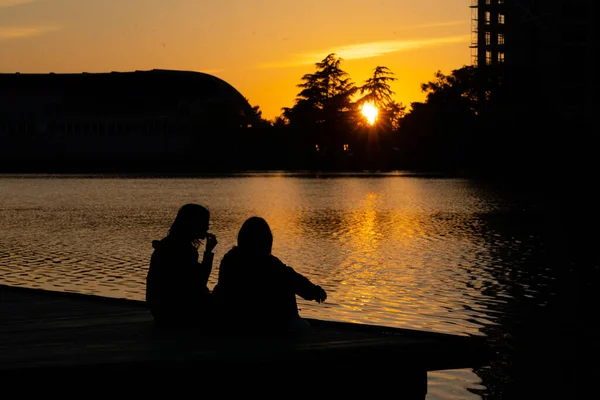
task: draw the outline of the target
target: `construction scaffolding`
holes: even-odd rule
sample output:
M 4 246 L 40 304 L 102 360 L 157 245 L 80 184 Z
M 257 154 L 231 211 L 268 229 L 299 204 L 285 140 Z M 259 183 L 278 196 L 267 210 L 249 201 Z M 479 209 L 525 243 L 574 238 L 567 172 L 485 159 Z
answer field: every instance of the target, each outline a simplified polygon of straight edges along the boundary
M 469 4 L 471 21 L 471 60 L 473 65 L 487 71 L 495 79 L 503 79 L 514 103 L 525 104 L 522 108 L 526 110 L 533 106 L 555 110 L 556 117 L 576 123 L 589 120 L 595 111 L 595 93 L 590 82 L 594 82 L 596 66 L 597 30 L 596 31 L 599 0 L 471 0 Z
M 471 14 L 471 43 L 470 47 L 471 51 L 471 62 L 474 67 L 478 64 L 478 34 L 479 30 L 478 25 L 478 12 L 479 0 L 471 0 L 471 6 L 470 4 Z
M 473 64 L 482 67 L 488 65 L 495 65 L 505 63 L 506 10 L 504 0 L 471 0 L 470 8 L 471 12 L 471 55 Z

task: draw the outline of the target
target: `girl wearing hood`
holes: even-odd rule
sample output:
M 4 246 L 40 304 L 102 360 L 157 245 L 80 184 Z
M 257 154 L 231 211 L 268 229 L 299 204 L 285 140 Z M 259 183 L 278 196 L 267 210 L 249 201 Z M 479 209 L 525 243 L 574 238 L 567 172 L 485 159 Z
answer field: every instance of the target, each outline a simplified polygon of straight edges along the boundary
M 320 303 L 327 299 L 326 291 L 271 254 L 273 238 L 269 225 L 264 219 L 256 216 L 246 220 L 238 233 L 237 245 L 225 254 L 220 265 L 218 281 L 212 292 L 216 315 L 221 326 L 229 329 L 237 327 L 252 327 L 255 332 L 286 332 L 307 326 L 307 322 L 300 318 L 296 300 L 296 294 L 307 300 L 313 300 Z M 250 307 L 250 301 L 256 307 Z
M 216 237 L 208 232 L 210 214 L 206 208 L 197 204 L 185 204 L 180 208 L 167 236 L 160 240 L 155 240 L 151 243 L 154 249 L 150 262 L 146 284 L 146 301 L 157 324 L 161 326 L 196 326 L 205 324 L 208 317 L 210 302 L 210 292 L 207 286 L 213 263 L 213 250 L 217 243 Z M 200 263 L 198 249 L 203 240 L 207 240 L 202 260 Z

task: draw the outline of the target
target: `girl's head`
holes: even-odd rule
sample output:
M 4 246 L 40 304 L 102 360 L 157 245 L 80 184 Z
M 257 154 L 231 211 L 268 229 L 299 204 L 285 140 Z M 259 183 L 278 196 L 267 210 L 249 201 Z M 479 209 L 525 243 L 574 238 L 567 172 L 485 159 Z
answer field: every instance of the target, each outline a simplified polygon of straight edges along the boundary
M 273 239 L 272 233 L 268 224 L 263 218 L 254 216 L 247 219 L 243 224 L 238 234 L 238 247 L 242 250 L 249 253 L 260 255 L 271 254 Z
M 206 238 L 206 235 L 209 228 L 209 219 L 210 215 L 208 210 L 203 206 L 196 204 L 185 204 L 180 208 L 176 217 L 170 228 L 169 234 L 181 239 L 192 241 Z

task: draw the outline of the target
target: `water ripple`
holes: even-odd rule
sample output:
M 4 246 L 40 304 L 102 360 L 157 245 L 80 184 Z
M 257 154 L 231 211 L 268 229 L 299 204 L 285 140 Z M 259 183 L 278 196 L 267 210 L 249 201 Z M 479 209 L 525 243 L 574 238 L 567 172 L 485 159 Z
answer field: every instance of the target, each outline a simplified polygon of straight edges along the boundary
M 536 215 L 516 211 L 511 201 L 463 180 L 421 179 L 407 177 L 316 179 L 268 176 L 242 178 L 164 179 L 0 178 L 0 225 L 3 235 L 0 245 L 0 282 L 11 285 L 37 287 L 143 300 L 148 261 L 152 252 L 151 241 L 163 237 L 179 206 L 187 202 L 203 203 L 212 211 L 211 230 L 219 236 L 214 268 L 209 283 L 211 289 L 216 282 L 219 260 L 236 241 L 237 231 L 245 219 L 253 215 L 264 216 L 274 229 L 274 254 L 328 291 L 328 300 L 324 305 L 298 299 L 302 315 L 308 317 L 385 325 L 466 335 L 502 337 L 502 322 L 523 302 L 533 298 L 543 304 L 545 294 L 552 291 L 554 276 L 543 262 L 546 246 L 535 222 Z M 446 372 L 432 375 L 430 398 L 451 398 L 452 380 L 463 379 L 463 399 L 472 396 L 466 389 L 481 389 L 481 383 L 472 372 L 458 371 L 450 379 Z M 440 384 L 447 389 L 442 395 Z

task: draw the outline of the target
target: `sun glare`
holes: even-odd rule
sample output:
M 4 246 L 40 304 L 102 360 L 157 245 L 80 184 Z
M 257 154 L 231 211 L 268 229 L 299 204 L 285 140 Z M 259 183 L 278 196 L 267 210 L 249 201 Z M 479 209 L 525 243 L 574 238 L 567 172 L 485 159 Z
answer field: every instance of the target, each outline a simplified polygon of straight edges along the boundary
M 370 125 L 374 124 L 377 118 L 378 114 L 378 110 L 377 107 L 372 103 L 368 102 L 363 104 L 362 110 L 362 114 L 366 117 Z

